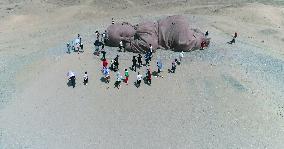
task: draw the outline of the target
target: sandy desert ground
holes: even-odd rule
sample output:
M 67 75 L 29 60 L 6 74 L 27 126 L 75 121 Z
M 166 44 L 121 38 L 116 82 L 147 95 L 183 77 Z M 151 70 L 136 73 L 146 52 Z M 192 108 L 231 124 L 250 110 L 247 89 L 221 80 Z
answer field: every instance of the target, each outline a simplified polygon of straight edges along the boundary
M 68 149 L 119 148 L 178 148 L 262 148 L 277 149 L 284 148 L 284 6 L 284 1 L 270 0 L 249 1 L 220 0 L 73 0 L 0 0 L 0 7 L 0 149 Z M 118 22 L 126 21 L 134 24 L 144 20 L 155 20 L 173 14 L 181 14 L 187 17 L 190 24 L 204 31 L 209 30 L 212 39 L 210 47 L 204 50 L 198 50 L 186 53 L 182 64 L 178 66 L 176 74 L 168 74 L 166 69 L 170 67 L 171 61 L 179 54 L 168 50 L 159 50 L 154 55 L 154 59 L 151 63 L 151 67 L 155 70 L 155 61 L 159 56 L 163 60 L 165 67 L 162 73 L 165 78 L 153 78 L 152 87 L 144 84 L 138 90 L 133 84 L 137 73 L 130 71 L 130 83 L 127 87 L 124 83 L 119 91 L 113 87 L 114 79 L 109 85 L 101 82 L 101 62 L 97 56 L 93 55 L 94 32 L 98 30 L 103 31 L 111 22 L 112 17 Z M 75 38 L 78 33 L 82 35 L 85 46 L 85 52 L 80 54 L 74 53 L 66 54 L 65 44 Z M 107 47 L 107 59 L 113 59 L 116 54 L 120 55 L 121 68 L 128 68 L 131 64 L 132 53 L 117 52 L 117 48 Z M 77 85 L 75 89 L 67 86 L 66 72 L 71 69 L 77 73 Z M 239 34 L 236 44 L 232 45 L 225 44 L 236 30 Z M 89 86 L 83 86 L 82 77 L 86 70 L 89 75 Z M 141 68 L 140 72 L 145 72 L 145 68 Z M 115 74 L 111 73 L 113 79 Z

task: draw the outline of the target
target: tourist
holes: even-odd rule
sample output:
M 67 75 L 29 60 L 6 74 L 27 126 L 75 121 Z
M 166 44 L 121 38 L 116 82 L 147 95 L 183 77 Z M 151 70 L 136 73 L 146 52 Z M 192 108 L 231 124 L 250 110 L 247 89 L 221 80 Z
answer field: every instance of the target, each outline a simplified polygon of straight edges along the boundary
M 160 58 L 157 62 L 158 72 L 159 74 L 161 72 L 163 64 L 162 63 L 161 59 Z
M 70 43 L 67 43 L 67 53 L 70 54 L 71 52 L 71 48 Z
M 204 50 L 205 45 L 206 47 L 206 43 L 207 42 L 203 41 L 201 43 L 201 49 L 199 50 Z
M 237 38 L 238 35 L 237 32 L 235 32 L 233 38 Z
M 115 88 L 116 86 L 119 90 L 121 83 L 122 77 L 118 71 L 116 75 L 117 79 L 115 83 Z
M 96 40 L 99 40 L 100 33 L 97 31 L 95 33 L 96 37 Z
M 126 84 L 127 86 L 128 84 L 129 73 L 127 69 L 125 69 L 125 78 L 124 80 Z
M 103 68 L 107 68 L 108 63 L 106 59 L 103 59 L 102 65 L 103 63 Z
M 119 44 L 119 50 L 121 53 L 123 46 L 123 41 L 120 41 Z M 124 51 L 125 53 L 125 48 Z
M 182 59 L 184 56 L 184 52 L 183 51 L 179 53 L 179 63 L 181 63 Z
M 114 18 L 112 18 L 112 24 L 116 23 L 114 22 Z
M 142 58 L 141 54 L 138 54 L 137 61 L 138 59 L 138 63 L 139 69 L 142 65 Z
M 148 51 L 145 55 L 145 63 L 147 67 L 149 65 L 150 57 Z
M 119 56 L 117 55 L 114 60 L 114 71 L 120 70 L 119 69 L 119 61 L 118 60 Z
M 177 62 L 176 64 L 177 59 L 176 59 L 172 62 L 172 66 L 171 71 L 173 73 L 175 73 Z
M 103 60 L 106 59 L 106 52 L 103 48 L 101 51 L 102 55 L 102 58 Z
M 152 75 L 150 69 L 151 68 L 148 68 L 146 74 L 146 79 L 148 84 L 151 85 Z
M 84 83 L 83 81 L 84 85 L 88 85 L 88 76 L 86 71 L 83 77 Z
M 131 66 L 132 70 L 134 70 L 136 73 L 136 69 L 137 61 L 135 56 L 133 56 L 132 63 L 132 68 Z
M 97 39 L 94 44 L 95 46 L 95 50 L 94 55 L 95 53 L 98 57 L 99 55 L 99 51 L 100 43 L 98 39 Z
M 209 32 L 207 30 L 205 33 L 206 38 L 209 34 Z
M 149 60 L 151 61 L 152 56 L 153 52 L 153 48 L 151 44 L 149 44 Z
M 143 76 L 138 72 L 136 85 L 138 89 L 138 86 L 139 88 L 142 80 L 142 78 Z
M 104 67 L 102 71 L 104 76 L 105 82 L 107 83 L 111 82 L 109 81 L 110 79 L 110 70 L 106 67 Z

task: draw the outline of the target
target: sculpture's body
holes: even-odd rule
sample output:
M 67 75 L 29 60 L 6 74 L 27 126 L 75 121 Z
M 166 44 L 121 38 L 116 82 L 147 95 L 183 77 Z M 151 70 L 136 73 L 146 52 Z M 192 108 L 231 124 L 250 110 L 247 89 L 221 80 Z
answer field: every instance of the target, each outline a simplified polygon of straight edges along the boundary
M 160 20 L 156 22 L 146 22 L 140 23 L 134 26 L 128 23 L 121 23 L 110 25 L 107 30 L 108 38 L 107 45 L 112 46 L 118 46 L 120 41 L 123 41 L 125 45 L 127 51 L 144 53 L 149 49 L 149 45 L 152 44 L 154 53 L 157 48 L 171 49 L 175 51 L 189 51 L 201 47 L 201 42 L 204 41 L 206 46 L 208 46 L 210 42 L 210 39 L 206 38 L 204 34 L 198 30 L 190 28 L 189 23 L 188 25 L 187 19 L 181 16 L 177 15 L 178 16 L 170 16 L 166 18 Z

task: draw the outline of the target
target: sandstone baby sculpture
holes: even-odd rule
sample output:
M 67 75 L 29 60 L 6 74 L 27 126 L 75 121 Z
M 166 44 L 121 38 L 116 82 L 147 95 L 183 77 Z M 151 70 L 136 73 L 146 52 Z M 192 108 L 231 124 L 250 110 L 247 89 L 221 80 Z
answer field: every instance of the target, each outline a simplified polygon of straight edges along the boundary
M 105 45 L 112 46 L 119 46 L 119 42 L 123 40 L 124 46 L 126 51 L 144 53 L 149 49 L 149 45 L 151 44 L 153 48 L 154 53 L 158 48 L 165 49 L 170 49 L 174 51 L 190 51 L 195 49 L 199 49 L 201 47 L 201 43 L 204 42 L 205 46 L 209 46 L 210 42 L 210 38 L 207 38 L 200 30 L 191 28 L 186 18 L 179 15 L 170 16 L 160 20 L 154 22 L 150 21 L 140 23 L 136 25 L 132 25 L 126 22 L 113 24 L 108 27 L 107 30 L 108 38 Z

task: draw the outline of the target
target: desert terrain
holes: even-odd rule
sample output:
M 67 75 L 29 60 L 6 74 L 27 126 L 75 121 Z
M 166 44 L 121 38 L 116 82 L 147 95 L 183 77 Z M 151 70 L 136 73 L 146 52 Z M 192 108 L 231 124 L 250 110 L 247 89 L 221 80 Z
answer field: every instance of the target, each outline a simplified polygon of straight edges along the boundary
M 284 2 L 279 0 L 256 0 L 252 1 L 244 0 L 237 1 L 231 0 L 110 0 L 0 0 L 0 149 L 62 149 L 125 148 L 175 148 L 179 149 L 198 148 L 261 148 L 277 149 L 284 148 Z M 136 72 L 130 71 L 129 86 L 123 83 L 119 90 L 113 87 L 115 73 L 111 72 L 111 81 L 108 85 L 101 81 L 101 63 L 100 58 L 93 54 L 94 48 L 95 30 L 104 31 L 111 23 L 111 17 L 117 22 L 129 22 L 133 24 L 147 20 L 155 20 L 168 16 L 177 14 L 186 16 L 191 25 L 203 31 L 208 30 L 211 41 L 210 47 L 205 49 L 186 52 L 182 64 L 178 66 L 175 74 L 170 74 L 166 71 L 171 65 L 172 60 L 180 54 L 169 50 L 159 49 L 154 55 L 150 69 L 157 70 L 155 63 L 158 57 L 164 62 L 163 77 L 153 78 L 151 87 L 143 83 L 140 88 L 135 88 Z M 116 55 L 120 55 L 120 72 L 131 66 L 131 58 L 136 53 L 118 52 L 118 48 L 112 47 L 106 47 L 108 61 L 113 59 Z M 76 38 L 77 33 L 81 34 L 85 48 L 84 53 L 66 53 L 66 43 Z M 66 74 L 70 70 L 76 71 L 78 85 L 74 88 L 68 87 Z M 234 32 L 238 32 L 239 36 L 233 46 L 225 43 L 231 39 Z M 89 79 L 88 87 L 83 85 L 82 80 L 84 71 L 88 71 Z M 139 71 L 144 74 L 146 68 L 142 67 Z

